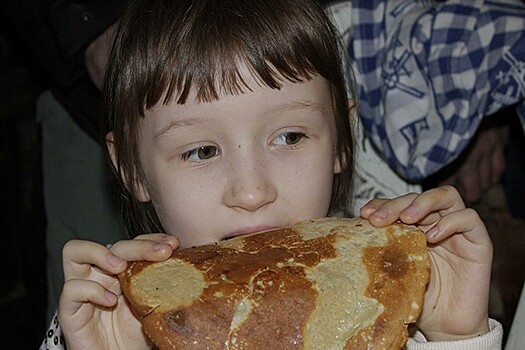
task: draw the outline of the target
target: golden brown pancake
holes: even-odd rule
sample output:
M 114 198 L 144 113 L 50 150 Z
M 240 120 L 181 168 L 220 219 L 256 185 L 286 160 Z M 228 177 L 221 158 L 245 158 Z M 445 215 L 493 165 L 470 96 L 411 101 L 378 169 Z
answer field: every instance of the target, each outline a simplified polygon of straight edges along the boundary
M 162 262 L 132 262 L 119 277 L 125 295 L 142 323 L 145 334 L 161 349 L 287 349 L 401 349 L 408 338 L 407 325 L 415 322 L 420 313 L 430 272 L 425 235 L 415 227 L 397 223 L 383 228 L 375 228 L 365 219 L 324 218 L 302 222 L 292 226 L 239 237 L 216 244 L 176 250 L 170 259 Z

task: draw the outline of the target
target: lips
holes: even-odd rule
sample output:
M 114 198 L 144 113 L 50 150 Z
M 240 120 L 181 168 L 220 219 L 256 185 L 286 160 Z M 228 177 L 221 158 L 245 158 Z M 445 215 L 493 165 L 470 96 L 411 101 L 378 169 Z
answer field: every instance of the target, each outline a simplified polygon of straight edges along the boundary
M 275 226 L 265 225 L 258 225 L 256 226 L 244 227 L 236 230 L 232 232 L 225 236 L 222 240 L 227 240 L 235 237 L 247 235 L 256 233 L 269 230 L 276 228 Z

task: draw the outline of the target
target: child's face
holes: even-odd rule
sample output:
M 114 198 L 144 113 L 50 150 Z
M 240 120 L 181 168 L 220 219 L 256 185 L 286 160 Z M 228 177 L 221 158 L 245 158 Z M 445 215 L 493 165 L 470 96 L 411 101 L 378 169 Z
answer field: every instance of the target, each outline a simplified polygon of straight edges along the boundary
M 161 221 L 168 233 L 179 238 L 182 246 L 206 244 L 230 237 L 294 223 L 300 220 L 326 216 L 330 205 L 333 175 L 340 171 L 335 152 L 335 124 L 330 91 L 326 80 L 318 75 L 306 83 L 285 83 L 280 91 L 260 86 L 252 79 L 248 79 L 244 76 L 252 91 L 238 95 L 221 95 L 217 101 L 196 103 L 193 93 L 183 106 L 172 102 L 167 105 L 160 104 L 149 110 L 140 126 L 139 152 L 145 178 L 139 200 L 152 200 Z

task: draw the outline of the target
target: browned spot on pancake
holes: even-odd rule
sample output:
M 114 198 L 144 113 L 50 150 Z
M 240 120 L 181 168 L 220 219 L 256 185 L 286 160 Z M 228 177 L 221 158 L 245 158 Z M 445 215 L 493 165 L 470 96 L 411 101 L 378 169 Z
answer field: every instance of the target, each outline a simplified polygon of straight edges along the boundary
M 163 318 L 162 321 L 166 329 L 170 332 L 178 333 L 178 336 L 181 342 L 180 348 L 205 349 L 222 349 L 228 337 L 228 327 L 224 327 L 229 323 L 233 316 L 233 309 L 219 299 L 216 299 L 194 304 L 191 308 L 166 313 Z M 213 334 L 212 338 L 209 337 Z
M 192 332 L 192 328 L 188 321 L 187 314 L 184 310 L 178 310 L 172 311 L 166 313 L 165 319 L 168 327 L 178 333 L 186 335 Z
M 303 344 L 302 326 L 315 305 L 316 293 L 312 287 L 312 283 L 305 279 L 303 268 L 285 267 L 280 271 L 271 273 L 265 272 L 258 275 L 256 279 L 256 288 L 254 292 L 254 298 L 255 306 L 250 316 L 233 335 L 239 339 L 244 339 L 243 349 L 301 349 Z M 282 296 L 287 293 L 286 297 Z
M 387 248 L 381 252 L 381 258 L 383 262 L 382 268 L 386 275 L 388 275 L 388 279 L 397 279 L 401 278 L 408 273 L 409 263 L 407 254 L 402 252 L 397 248 Z
M 124 276 L 129 279 L 129 277 L 140 273 L 146 266 L 150 265 L 150 263 L 149 262 L 139 261 L 137 262 L 131 262 L 129 268 L 128 266 L 127 274 Z

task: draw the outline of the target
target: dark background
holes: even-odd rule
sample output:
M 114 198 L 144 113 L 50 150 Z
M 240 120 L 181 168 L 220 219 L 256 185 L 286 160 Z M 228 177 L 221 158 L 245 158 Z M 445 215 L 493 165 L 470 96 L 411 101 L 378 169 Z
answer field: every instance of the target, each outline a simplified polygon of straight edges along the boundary
M 37 96 L 47 86 L 46 77 L 42 76 L 12 39 L 9 30 L 2 25 L 0 29 L 0 180 L 2 233 L 1 255 L 4 265 L 0 285 L 0 328 L 3 334 L 0 341 L 0 349 L 37 349 L 44 336 L 47 327 L 45 319 L 46 297 L 45 258 L 45 220 L 42 197 L 40 155 L 40 132 L 35 116 L 35 104 Z

